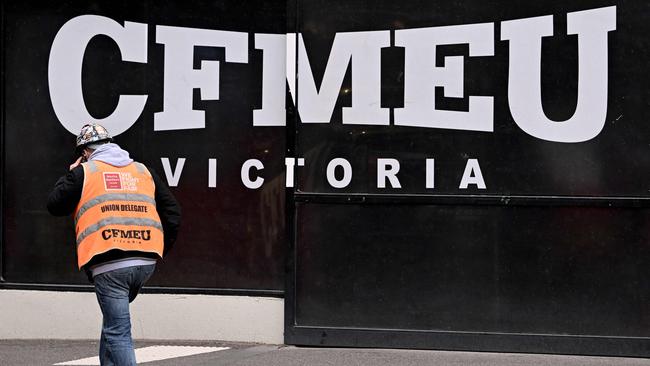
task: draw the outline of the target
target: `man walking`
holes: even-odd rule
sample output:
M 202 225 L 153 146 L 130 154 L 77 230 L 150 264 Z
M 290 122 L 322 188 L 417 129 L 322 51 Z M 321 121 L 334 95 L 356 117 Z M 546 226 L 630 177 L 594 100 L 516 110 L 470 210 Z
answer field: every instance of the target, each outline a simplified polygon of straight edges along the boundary
M 81 155 L 69 168 L 69 172 L 58 180 L 48 198 L 48 211 L 55 216 L 73 215 L 75 223 L 78 267 L 85 270 L 95 287 L 95 291 L 103 316 L 99 354 L 101 365 L 136 365 L 131 334 L 129 305 L 152 274 L 157 260 L 166 255 L 175 241 L 180 221 L 180 207 L 166 185 L 157 175 L 142 164 L 132 160 L 127 152 L 114 143 L 106 129 L 98 124 L 87 124 L 81 130 L 76 142 L 77 152 Z

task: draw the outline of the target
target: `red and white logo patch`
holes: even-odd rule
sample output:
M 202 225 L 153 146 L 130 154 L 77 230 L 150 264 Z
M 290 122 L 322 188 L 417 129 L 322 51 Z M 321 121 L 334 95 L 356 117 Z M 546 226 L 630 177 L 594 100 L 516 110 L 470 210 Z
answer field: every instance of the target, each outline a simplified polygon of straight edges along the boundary
M 107 190 L 123 190 L 122 185 L 121 178 L 119 173 L 103 173 L 104 182 L 106 191 Z

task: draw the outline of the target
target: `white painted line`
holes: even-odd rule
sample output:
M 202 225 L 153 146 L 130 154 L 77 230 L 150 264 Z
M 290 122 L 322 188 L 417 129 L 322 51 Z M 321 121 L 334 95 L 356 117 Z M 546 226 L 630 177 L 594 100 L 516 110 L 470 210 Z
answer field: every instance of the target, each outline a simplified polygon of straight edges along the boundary
M 150 346 L 141 348 L 135 349 L 135 354 L 137 363 L 143 363 L 175 358 L 220 351 L 229 349 L 229 347 L 210 347 L 188 346 Z M 99 358 L 98 356 L 53 364 L 56 365 L 65 365 L 88 366 L 100 365 Z

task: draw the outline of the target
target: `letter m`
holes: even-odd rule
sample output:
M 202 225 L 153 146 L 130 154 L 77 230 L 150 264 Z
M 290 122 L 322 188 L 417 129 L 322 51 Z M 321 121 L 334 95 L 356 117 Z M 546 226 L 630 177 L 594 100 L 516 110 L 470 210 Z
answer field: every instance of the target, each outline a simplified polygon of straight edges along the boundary
M 381 76 L 381 49 L 390 46 L 390 31 L 374 31 L 372 32 L 359 32 L 337 33 L 335 37 L 319 90 L 316 85 L 302 35 L 299 36 L 298 55 L 298 95 L 296 103 L 303 123 L 329 123 L 349 64 L 352 63 L 352 107 L 343 107 L 343 124 L 358 124 L 389 125 L 389 108 L 380 108 Z M 295 34 L 288 34 L 289 53 L 296 52 L 291 47 L 295 42 Z M 294 82 L 289 79 L 290 89 Z M 288 57 L 291 63 L 292 58 L 295 54 Z

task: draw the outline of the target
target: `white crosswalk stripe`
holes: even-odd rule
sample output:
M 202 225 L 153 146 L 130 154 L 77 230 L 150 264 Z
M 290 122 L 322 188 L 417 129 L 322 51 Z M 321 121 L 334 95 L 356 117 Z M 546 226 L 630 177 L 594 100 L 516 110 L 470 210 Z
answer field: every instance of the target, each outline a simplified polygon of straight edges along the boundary
M 230 347 L 211 347 L 189 346 L 149 346 L 147 347 L 139 348 L 135 349 L 136 360 L 139 364 L 143 363 L 182 357 L 227 350 Z M 95 365 L 100 365 L 99 358 L 98 356 L 53 364 L 56 366 L 63 365 L 74 365 L 78 366 Z

